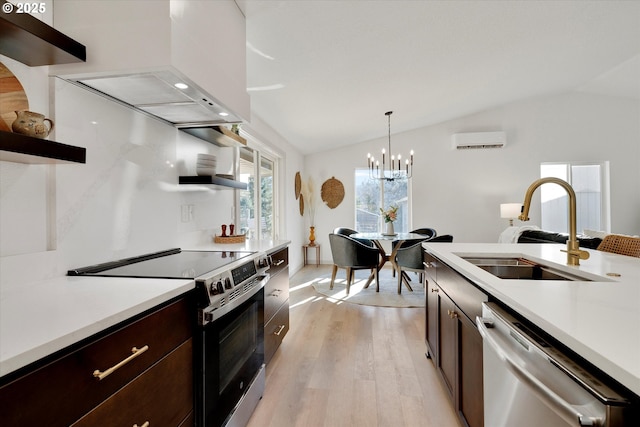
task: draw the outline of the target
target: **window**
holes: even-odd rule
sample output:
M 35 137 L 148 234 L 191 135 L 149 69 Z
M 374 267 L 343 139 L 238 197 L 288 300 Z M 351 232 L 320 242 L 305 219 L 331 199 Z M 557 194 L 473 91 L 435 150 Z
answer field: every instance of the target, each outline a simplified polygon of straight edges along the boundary
M 576 194 L 577 230 L 580 234 L 584 229 L 609 231 L 610 227 L 609 216 L 608 178 L 609 174 L 609 166 L 607 161 L 600 163 L 542 163 L 540 169 L 540 177 L 555 177 L 567 181 L 573 188 Z M 568 196 L 564 189 L 556 185 L 541 185 L 541 229 L 558 232 L 568 232 Z
M 409 214 L 410 210 L 409 199 L 409 187 L 408 180 L 383 181 L 369 178 L 369 169 L 356 169 L 355 174 L 355 228 L 361 232 L 378 232 L 383 229 L 384 224 L 380 210 L 380 208 L 386 209 L 392 205 L 398 206 L 398 218 L 394 223 L 394 228 L 396 232 L 408 232 L 410 227 L 410 221 Z
M 247 233 L 248 238 L 275 239 L 275 196 L 274 192 L 275 166 L 275 161 L 256 150 L 248 148 L 240 148 L 240 181 L 247 184 L 247 190 L 239 191 L 239 210 L 238 221 L 241 233 Z M 259 164 L 260 168 L 255 167 Z

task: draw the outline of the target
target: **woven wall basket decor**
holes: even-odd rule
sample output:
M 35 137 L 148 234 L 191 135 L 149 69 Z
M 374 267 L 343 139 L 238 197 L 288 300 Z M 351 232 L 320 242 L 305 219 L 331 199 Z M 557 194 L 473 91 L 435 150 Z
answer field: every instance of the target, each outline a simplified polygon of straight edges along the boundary
M 300 194 L 299 197 L 299 211 L 301 216 L 305 215 L 304 214 L 304 198 L 302 194 Z
M 329 208 L 333 209 L 339 205 L 344 198 L 345 192 L 344 186 L 341 181 L 333 177 L 324 182 L 321 187 L 321 197 L 324 202 Z
M 299 198 L 301 194 L 301 177 L 300 172 L 296 172 L 294 184 L 295 190 L 295 194 L 296 200 L 299 199 Z

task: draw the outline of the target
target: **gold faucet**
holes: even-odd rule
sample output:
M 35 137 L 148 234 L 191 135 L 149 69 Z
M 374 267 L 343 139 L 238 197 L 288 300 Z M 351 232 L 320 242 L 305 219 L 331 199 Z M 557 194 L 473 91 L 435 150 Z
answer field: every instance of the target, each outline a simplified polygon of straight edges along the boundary
M 539 179 L 533 182 L 526 191 L 524 203 L 519 218 L 522 221 L 529 221 L 528 215 L 533 194 L 536 189 L 543 184 L 548 183 L 554 183 L 559 185 L 565 189 L 569 197 L 569 238 L 567 241 L 567 249 L 562 251 L 567 253 L 567 265 L 579 265 L 579 259 L 585 260 L 589 258 L 589 252 L 579 249 L 579 243 L 577 239 L 576 203 L 576 196 L 572 187 L 565 181 L 558 178 L 549 177 Z

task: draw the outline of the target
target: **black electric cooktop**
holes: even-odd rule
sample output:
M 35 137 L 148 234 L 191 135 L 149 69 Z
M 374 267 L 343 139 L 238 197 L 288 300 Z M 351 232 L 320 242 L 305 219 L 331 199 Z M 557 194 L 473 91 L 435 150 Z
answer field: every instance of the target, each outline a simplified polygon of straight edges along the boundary
M 253 252 L 223 251 L 183 251 L 179 249 L 172 249 L 164 251 L 76 269 L 67 271 L 69 276 L 94 276 L 148 278 L 187 279 L 193 279 L 224 266 L 230 263 L 253 254 Z

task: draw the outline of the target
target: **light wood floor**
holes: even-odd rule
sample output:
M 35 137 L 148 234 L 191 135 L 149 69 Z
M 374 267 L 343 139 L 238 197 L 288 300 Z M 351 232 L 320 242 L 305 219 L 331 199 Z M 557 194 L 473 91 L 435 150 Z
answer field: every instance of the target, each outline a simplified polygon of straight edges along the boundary
M 290 330 L 267 368 L 266 391 L 247 426 L 251 427 L 380 426 L 412 426 L 455 427 L 460 426 L 431 361 L 425 357 L 426 346 L 424 342 L 424 308 L 392 308 L 363 306 L 347 303 L 336 304 L 317 294 L 308 282 L 320 269 L 325 272 L 332 267 L 324 265 L 320 267 L 306 266 L 290 279 Z

